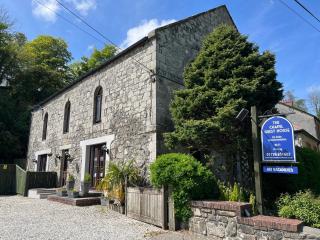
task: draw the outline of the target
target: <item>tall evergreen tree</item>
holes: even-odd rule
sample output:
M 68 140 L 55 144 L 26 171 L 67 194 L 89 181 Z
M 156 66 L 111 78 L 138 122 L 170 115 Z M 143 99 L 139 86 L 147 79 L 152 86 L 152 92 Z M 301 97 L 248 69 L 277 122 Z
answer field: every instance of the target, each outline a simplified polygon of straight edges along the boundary
M 213 31 L 204 41 L 198 56 L 185 68 L 184 77 L 185 89 L 176 91 L 170 108 L 174 125 L 174 131 L 165 134 L 165 143 L 170 149 L 179 145 L 199 152 L 203 155 L 212 151 L 228 150 L 230 153 L 234 153 L 240 149 L 245 152 L 247 147 L 251 148 L 249 119 L 240 126 L 235 117 L 242 108 L 250 109 L 254 104 L 262 112 L 271 108 L 282 98 L 282 84 L 276 80 L 275 63 L 275 56 L 268 51 L 261 53 L 256 45 L 248 41 L 246 36 L 242 35 L 231 26 L 220 26 Z

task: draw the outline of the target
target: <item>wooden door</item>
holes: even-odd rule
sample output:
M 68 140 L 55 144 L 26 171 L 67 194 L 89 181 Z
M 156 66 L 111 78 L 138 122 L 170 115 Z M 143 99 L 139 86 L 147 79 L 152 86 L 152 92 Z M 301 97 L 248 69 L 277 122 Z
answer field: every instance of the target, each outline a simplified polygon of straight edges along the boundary
M 92 187 L 95 188 L 96 186 L 101 180 L 105 175 L 105 153 L 102 149 L 103 144 L 99 144 L 101 145 L 97 145 L 91 146 L 90 153 L 89 172 L 91 174 L 92 180 Z
M 60 186 L 64 186 L 66 183 L 67 176 L 68 162 L 66 158 L 66 154 L 70 151 L 68 150 L 63 150 L 62 153 L 61 159 L 60 176 Z

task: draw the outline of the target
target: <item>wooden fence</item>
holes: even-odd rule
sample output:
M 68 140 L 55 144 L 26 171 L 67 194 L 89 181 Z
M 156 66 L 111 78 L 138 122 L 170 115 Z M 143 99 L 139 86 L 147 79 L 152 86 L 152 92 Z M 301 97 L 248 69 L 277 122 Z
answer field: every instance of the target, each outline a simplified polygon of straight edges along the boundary
M 26 171 L 17 165 L 13 164 L 0 164 L 0 195 L 16 194 L 16 193 L 27 197 L 28 190 L 34 188 L 52 188 L 56 187 L 57 181 L 57 172 L 34 172 Z
M 150 188 L 127 187 L 126 192 L 126 215 L 140 221 L 146 222 L 166 229 L 168 222 L 168 200 L 167 193 L 164 189 L 158 190 Z
M 17 165 L 16 166 L 16 193 L 24 196 L 28 196 L 27 195 L 28 190 L 26 189 L 27 173 L 26 171 L 21 168 Z
M 6 195 L 15 194 L 16 192 L 16 177 L 15 179 L 16 173 L 16 165 L 12 164 L 0 164 L 0 195 Z

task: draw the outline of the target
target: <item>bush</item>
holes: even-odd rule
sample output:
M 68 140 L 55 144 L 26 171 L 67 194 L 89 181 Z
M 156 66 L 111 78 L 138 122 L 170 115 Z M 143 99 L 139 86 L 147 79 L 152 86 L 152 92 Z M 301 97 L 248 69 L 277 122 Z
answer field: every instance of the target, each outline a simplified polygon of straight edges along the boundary
M 293 195 L 287 194 L 282 194 L 277 202 L 278 212 L 279 216 L 289 218 L 294 218 L 298 219 L 302 221 L 307 225 L 313 227 L 320 227 L 320 199 L 315 197 L 311 192 L 312 191 L 308 191 L 302 192 L 301 191 Z
M 229 201 L 235 201 L 248 202 L 249 200 L 250 193 L 246 191 L 241 187 L 240 187 L 238 183 L 234 183 L 233 186 L 229 184 L 225 185 L 224 183 L 218 181 L 219 192 L 220 194 L 219 198 L 220 200 Z
M 179 220 L 186 221 L 191 217 L 192 213 L 188 201 L 193 200 L 216 197 L 218 196 L 218 187 L 211 171 L 205 167 L 193 157 L 189 155 L 177 153 L 171 153 L 159 156 L 154 163 L 152 163 L 150 167 L 151 173 L 151 182 L 155 187 L 159 188 L 163 186 L 170 187 L 172 188 L 176 216 Z
M 72 174 L 68 174 L 67 181 L 75 181 L 75 179 L 73 175 Z
M 89 173 L 85 173 L 84 177 L 84 181 L 82 182 L 86 183 L 90 183 L 92 179 L 91 175 Z
M 279 174 L 267 174 L 263 175 L 264 196 L 266 197 L 268 202 L 273 202 L 283 193 L 288 193 L 293 194 L 299 191 L 303 191 L 309 189 L 316 194 L 320 194 L 320 153 L 314 151 L 310 149 L 296 147 L 297 165 L 299 169 L 299 174 L 295 175 Z

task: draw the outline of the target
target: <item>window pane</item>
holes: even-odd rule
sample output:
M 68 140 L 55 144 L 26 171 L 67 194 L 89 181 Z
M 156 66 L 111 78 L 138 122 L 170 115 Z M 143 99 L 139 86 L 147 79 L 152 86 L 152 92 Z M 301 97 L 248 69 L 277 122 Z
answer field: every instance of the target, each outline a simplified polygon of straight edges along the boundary
M 65 107 L 64 118 L 63 129 L 63 133 L 65 133 L 69 132 L 70 116 L 70 102 L 67 102 Z
M 96 122 L 100 122 L 101 120 L 101 105 L 102 101 L 100 100 L 102 100 L 102 96 L 100 95 L 98 95 L 96 101 Z
M 43 125 L 42 140 L 46 140 L 47 132 L 47 127 L 48 117 L 48 113 L 46 113 L 44 119 Z

